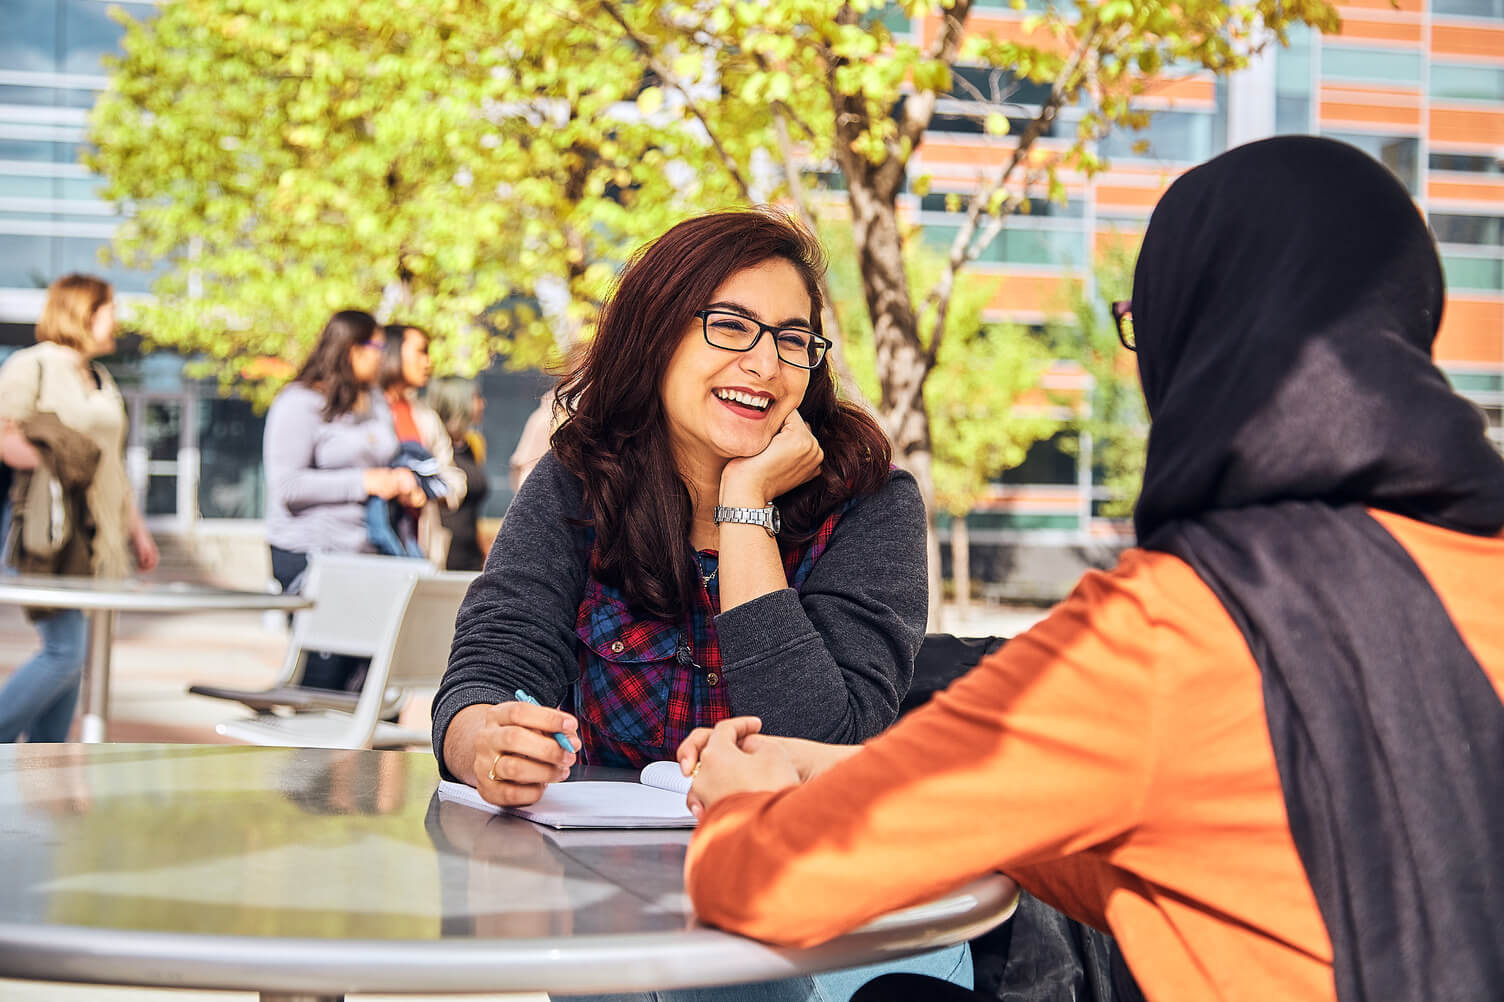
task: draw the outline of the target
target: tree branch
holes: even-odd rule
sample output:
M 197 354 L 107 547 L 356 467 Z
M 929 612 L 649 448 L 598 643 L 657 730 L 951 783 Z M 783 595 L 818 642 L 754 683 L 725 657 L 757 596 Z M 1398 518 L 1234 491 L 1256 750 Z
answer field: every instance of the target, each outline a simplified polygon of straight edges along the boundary
M 601 9 L 620 27 L 628 39 L 641 54 L 652 71 L 660 78 L 681 94 L 691 112 L 702 127 L 722 164 L 734 181 L 742 198 L 748 202 L 752 202 L 751 187 L 736 161 L 723 146 L 705 114 L 691 93 L 675 76 L 669 67 L 660 60 L 651 46 L 630 24 L 612 0 L 599 0 Z
M 1037 140 L 1054 121 L 1066 101 L 1079 85 L 1075 82 L 1087 57 L 1094 50 L 1101 28 L 1096 25 L 1082 37 L 1052 84 L 1050 97 L 1020 137 L 1012 155 L 970 201 L 966 219 L 952 243 L 945 271 L 927 296 L 921 310 L 932 308 L 934 312 L 926 354 L 931 367 L 936 363 L 943 338 L 946 319 L 957 275 L 967 265 L 975 260 L 1001 229 L 1005 218 L 1016 210 L 1023 195 L 1010 196 L 998 210 L 980 239 L 975 239 L 983 211 L 997 191 L 1002 190 L 1015 171 L 1025 160 Z M 1027 179 L 1022 192 L 1027 193 Z

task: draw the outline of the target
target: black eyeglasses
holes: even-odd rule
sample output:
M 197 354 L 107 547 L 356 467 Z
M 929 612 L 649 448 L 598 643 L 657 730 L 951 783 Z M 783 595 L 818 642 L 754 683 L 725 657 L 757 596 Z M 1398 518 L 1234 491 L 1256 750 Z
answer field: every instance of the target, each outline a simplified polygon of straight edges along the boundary
M 1130 351 L 1136 351 L 1136 341 L 1133 324 L 1131 300 L 1114 301 L 1110 308 L 1116 327 L 1118 338 L 1121 344 Z
M 695 317 L 701 319 L 704 338 L 713 347 L 736 352 L 747 352 L 754 348 L 764 333 L 772 333 L 776 351 L 780 360 L 794 366 L 809 370 L 816 369 L 822 362 L 832 343 L 804 326 L 788 326 L 778 327 L 764 324 L 743 314 L 721 310 L 703 310 L 695 313 Z

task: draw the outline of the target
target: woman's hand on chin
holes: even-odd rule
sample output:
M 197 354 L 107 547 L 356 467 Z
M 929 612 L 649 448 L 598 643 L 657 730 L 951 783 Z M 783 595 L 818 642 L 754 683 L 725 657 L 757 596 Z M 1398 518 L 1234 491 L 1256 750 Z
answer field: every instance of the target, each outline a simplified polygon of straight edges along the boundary
M 790 413 L 764 450 L 753 456 L 735 459 L 727 463 L 721 478 L 720 504 L 734 506 L 762 506 L 816 476 L 823 461 L 823 449 L 796 409 Z

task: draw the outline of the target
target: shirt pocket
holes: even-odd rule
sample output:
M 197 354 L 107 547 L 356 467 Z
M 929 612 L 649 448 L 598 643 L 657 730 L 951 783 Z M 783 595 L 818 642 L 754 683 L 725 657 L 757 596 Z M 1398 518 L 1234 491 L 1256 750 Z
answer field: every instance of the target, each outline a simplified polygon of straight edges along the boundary
M 657 749 L 663 746 L 667 711 L 675 674 L 680 667 L 675 654 L 678 644 L 678 630 L 665 630 L 649 642 L 630 645 L 618 637 L 603 635 L 583 623 L 577 630 L 583 653 L 578 712 L 594 727 L 615 741 Z

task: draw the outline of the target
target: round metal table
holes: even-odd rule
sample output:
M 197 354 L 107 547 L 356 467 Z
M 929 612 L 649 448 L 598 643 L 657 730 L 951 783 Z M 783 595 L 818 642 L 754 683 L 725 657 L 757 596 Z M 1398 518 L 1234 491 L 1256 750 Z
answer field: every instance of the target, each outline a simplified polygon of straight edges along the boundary
M 394 994 L 529 991 L 633 991 L 765 980 L 880 961 L 973 938 L 1011 915 L 1017 888 L 1001 874 L 985 877 L 932 903 L 892 914 L 812 950 L 777 948 L 700 925 L 683 890 L 686 830 L 556 831 L 438 799 L 436 763 L 427 753 L 175 745 L 0 745 L 0 968 L 0 976 L 57 981 L 262 992 L 262 999 L 337 998 L 352 992 Z M 579 778 L 616 778 L 586 769 Z
M 84 577 L 32 575 L 0 576 L 0 603 L 54 609 L 80 609 L 88 615 L 90 640 L 82 687 L 80 735 L 84 743 L 107 741 L 109 682 L 115 615 L 119 612 L 177 613 L 219 610 L 272 610 L 297 611 L 313 604 L 301 596 L 227 589 L 184 583 L 163 583 L 134 580 L 106 580 Z

